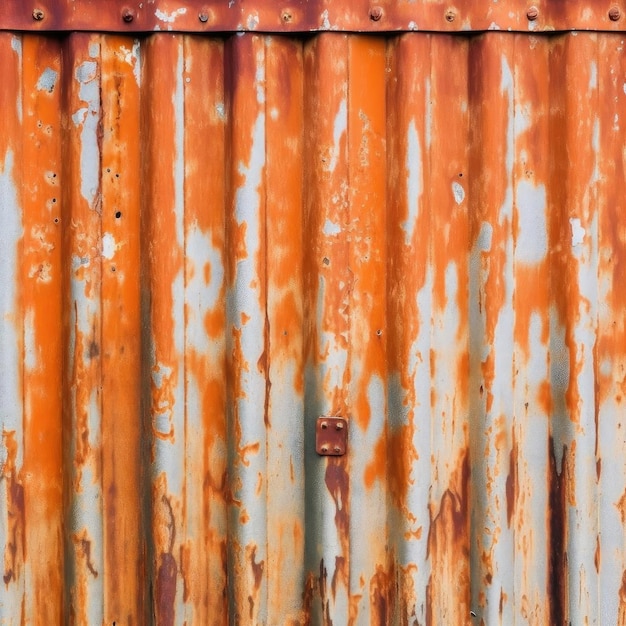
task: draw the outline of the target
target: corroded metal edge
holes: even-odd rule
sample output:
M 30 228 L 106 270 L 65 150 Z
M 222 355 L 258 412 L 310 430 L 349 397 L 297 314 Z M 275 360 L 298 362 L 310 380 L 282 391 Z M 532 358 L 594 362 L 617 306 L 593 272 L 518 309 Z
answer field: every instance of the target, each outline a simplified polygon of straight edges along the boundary
M 507 0 L 503 2 L 456 1 L 410 2 L 406 0 L 371 1 L 367 0 L 295 0 L 279 2 L 269 0 L 208 2 L 204 0 L 171 1 L 167 0 L 114 0 L 104 3 L 94 0 L 5 0 L 0 5 L 0 30 L 56 32 L 60 31 L 131 32 L 171 31 L 176 32 L 264 32 L 289 33 L 327 31 L 363 32 L 420 31 L 443 32 L 479 32 L 491 30 L 536 33 L 582 30 L 591 31 L 623 31 L 626 27 L 625 4 L 574 0 L 570 2 L 551 2 L 547 0 L 523 3 Z

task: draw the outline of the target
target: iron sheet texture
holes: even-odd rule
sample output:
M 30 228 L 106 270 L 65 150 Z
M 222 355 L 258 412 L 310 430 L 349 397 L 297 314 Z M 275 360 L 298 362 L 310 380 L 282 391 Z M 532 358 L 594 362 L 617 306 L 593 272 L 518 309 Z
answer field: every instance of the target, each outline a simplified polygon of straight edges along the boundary
M 379 36 L 325 33 L 307 38 L 253 34 L 205 37 L 161 32 L 138 39 L 126 34 L 73 33 L 65 36 L 0 33 L 0 531 L 2 624 L 400 625 L 429 624 L 626 624 L 626 174 L 626 57 L 622 34 L 583 32 L 545 36 L 491 32 L 472 35 L 411 33 Z M 342 416 L 349 421 L 348 454 L 323 458 L 314 452 L 317 417 Z

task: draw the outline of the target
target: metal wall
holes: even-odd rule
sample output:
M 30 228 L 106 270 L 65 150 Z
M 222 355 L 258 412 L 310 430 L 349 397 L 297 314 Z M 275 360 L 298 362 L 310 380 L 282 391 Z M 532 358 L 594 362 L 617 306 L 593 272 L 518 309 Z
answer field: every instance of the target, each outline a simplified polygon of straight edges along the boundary
M 377 36 L 324 33 L 312 37 L 252 34 L 203 37 L 192 35 L 0 34 L 0 542 L 2 554 L 1 624 L 553 624 L 626 624 L 626 242 L 625 207 L 626 58 L 622 33 L 569 33 L 546 36 L 491 32 L 466 36 L 418 33 Z M 325 458 L 315 452 L 315 421 L 320 416 L 344 416 L 350 425 L 347 455 Z

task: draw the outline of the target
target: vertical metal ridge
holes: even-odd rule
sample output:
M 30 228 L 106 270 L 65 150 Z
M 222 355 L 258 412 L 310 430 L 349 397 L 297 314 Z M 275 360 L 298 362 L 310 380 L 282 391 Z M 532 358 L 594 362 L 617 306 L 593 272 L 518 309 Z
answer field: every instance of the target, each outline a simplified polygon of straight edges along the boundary
M 371 624 L 386 624 L 390 618 L 393 602 L 390 593 L 393 577 L 390 565 L 392 559 L 388 544 L 387 501 L 387 345 L 386 304 L 387 282 L 386 270 L 387 248 L 386 159 L 386 42 L 382 38 L 350 37 L 348 43 L 347 144 L 349 221 L 338 224 L 346 233 L 348 252 L 350 332 L 348 398 L 349 433 L 348 474 L 350 481 L 350 558 L 349 573 L 350 613 Z
M 564 74 L 562 136 L 566 153 L 563 163 L 562 177 L 554 186 L 555 190 L 562 186 L 562 202 L 558 204 L 558 238 L 552 243 L 559 275 L 553 283 L 556 321 L 563 330 L 567 356 L 567 384 L 563 389 L 553 429 L 557 471 L 564 478 L 566 491 L 563 522 L 568 527 L 563 544 L 567 554 L 568 596 L 564 604 L 568 617 L 577 614 L 590 616 L 598 614 L 598 587 L 594 557 L 597 532 L 597 505 L 595 459 L 596 436 L 594 355 L 596 342 L 597 310 L 598 217 L 597 206 L 599 120 L 595 114 L 583 115 L 590 103 L 598 103 L 598 60 L 596 34 L 562 39 L 564 61 L 570 65 Z
M 624 229 L 619 226 L 624 207 L 621 191 L 625 181 L 623 148 L 625 129 L 622 113 L 625 101 L 623 39 L 619 37 L 600 37 L 598 41 L 598 106 L 599 128 L 597 155 L 597 166 L 600 173 L 598 183 L 598 326 L 595 359 L 596 377 L 596 475 L 598 482 L 598 534 L 594 558 L 598 576 L 599 603 L 606 623 L 626 623 L 626 557 L 623 540 L 623 526 L 626 519 L 626 459 L 624 438 L 619 435 L 625 427 L 622 409 L 625 356 L 624 316 L 617 313 L 625 308 L 624 290 L 619 287 L 624 279 L 624 254 L 626 241 Z
M 467 417 L 469 410 L 469 346 L 468 299 L 469 222 L 467 217 L 473 204 L 467 182 L 469 110 L 464 103 L 467 97 L 468 71 L 467 67 L 468 41 L 460 38 L 432 38 L 429 99 L 433 103 L 446 102 L 446 107 L 432 107 L 425 130 L 430 172 L 425 182 L 427 205 L 432 212 L 429 232 L 423 234 L 430 243 L 429 265 L 432 273 L 430 351 L 431 388 L 429 401 L 431 410 L 431 485 L 429 508 L 428 546 L 431 571 L 429 586 L 431 618 L 434 622 L 459 622 L 466 619 L 470 609 L 470 482 L 471 461 L 469 447 L 471 422 Z M 450 66 L 435 61 L 448 58 Z M 454 594 L 446 593 L 445 589 L 454 589 Z
M 23 118 L 23 39 L 20 35 L 4 34 L 0 38 L 0 59 L 6 71 L 6 87 L 0 96 L 0 103 L 3 113 L 0 123 L 0 266 L 2 285 L 0 292 L 0 361 L 2 373 L 0 381 L 0 532 L 3 539 L 2 557 L 3 561 L 2 580 L 4 587 L 0 607 L 0 618 L 7 621 L 19 619 L 24 609 L 26 592 L 25 549 L 25 523 L 23 466 L 24 458 L 24 415 L 23 410 L 24 388 L 24 322 L 20 264 L 23 251 L 24 215 L 21 126 Z
M 265 247 L 267 275 L 266 332 L 265 356 L 267 420 L 267 547 L 268 623 L 305 624 L 307 619 L 303 603 L 303 591 L 305 587 L 305 469 L 304 360 L 303 261 L 310 243 L 303 228 L 304 106 L 303 43 L 299 40 L 271 37 L 266 42 L 266 161 L 265 182 L 266 186 Z
M 23 297 L 24 333 L 24 461 L 23 467 L 26 565 L 26 586 L 22 614 L 24 620 L 34 624 L 54 623 L 62 620 L 63 595 L 62 442 L 62 373 L 60 365 L 63 359 L 62 337 L 62 219 L 60 182 L 62 178 L 61 149 L 61 85 L 62 61 L 58 42 L 40 37 L 24 37 L 22 41 L 23 95 L 22 135 L 25 139 L 23 143 L 23 216 L 24 224 L 21 286 Z
M 143 439 L 144 431 L 141 417 L 140 386 L 141 351 L 135 348 L 140 332 L 140 240 L 140 187 L 138 174 L 140 167 L 140 148 L 136 135 L 140 120 L 140 67 L 139 42 L 127 37 L 105 36 L 100 41 L 102 124 L 101 185 L 102 331 L 102 462 L 104 550 L 104 619 L 106 623 L 121 622 L 134 615 L 141 616 L 145 604 L 142 578 L 145 572 L 145 544 L 141 530 L 144 523 L 140 502 L 143 489 L 141 447 L 136 444 Z
M 472 501 L 472 609 L 488 623 L 499 619 L 502 593 L 511 598 L 513 585 L 511 564 L 513 556 L 513 536 L 507 522 L 506 485 L 512 444 L 513 394 L 513 218 L 514 112 L 513 39 L 499 34 L 494 37 L 481 37 L 470 49 L 470 92 L 469 99 L 473 132 L 470 142 L 470 206 L 476 207 L 469 216 L 472 223 L 470 286 L 470 383 L 471 389 L 472 485 L 475 496 Z
M 549 132 L 550 112 L 537 104 L 550 101 L 549 85 L 544 77 L 550 75 L 549 46 L 535 46 L 527 38 L 515 37 L 513 62 L 514 90 L 514 204 L 513 227 L 514 251 L 514 369 L 513 420 L 509 467 L 506 479 L 506 499 L 507 521 L 514 536 L 514 585 L 512 598 L 507 598 L 508 615 L 516 621 L 529 620 L 544 623 L 549 622 L 548 567 L 533 567 L 548 552 L 549 546 L 546 531 L 548 504 L 548 438 L 550 415 L 550 389 L 547 382 L 550 370 L 550 280 L 551 266 L 549 249 L 550 208 L 547 195 L 550 184 L 550 164 L 545 157 L 552 149 Z
M 221 41 L 185 37 L 184 42 L 185 164 L 185 398 L 186 407 L 185 472 L 186 492 L 184 514 L 185 543 L 181 548 L 181 573 L 184 583 L 185 618 L 191 623 L 224 624 L 228 615 L 226 599 L 226 436 L 225 345 L 226 323 L 224 301 L 226 292 L 225 199 L 225 140 L 226 112 L 224 104 L 224 47 Z
M 351 293 L 353 280 L 349 265 L 349 247 L 347 226 L 349 222 L 349 190 L 346 183 L 348 174 L 348 36 L 331 34 L 317 37 L 305 45 L 305 127 L 304 230 L 309 233 L 310 250 L 305 259 L 305 344 L 306 348 L 305 403 L 305 484 L 308 495 L 306 515 L 307 583 L 308 602 L 312 623 L 328 623 L 332 619 L 347 623 L 349 612 L 349 550 L 350 488 L 347 457 L 335 457 L 322 460 L 314 453 L 314 424 L 317 416 L 334 415 L 351 418 L 348 386 L 350 378 L 349 347 Z
M 267 392 L 267 270 L 265 253 L 266 239 L 266 98 L 266 38 L 255 35 L 243 35 L 228 42 L 229 70 L 237 80 L 230 84 L 229 107 L 230 174 L 227 205 L 228 276 L 227 311 L 227 339 L 229 415 L 229 475 L 232 498 L 229 515 L 229 567 L 232 574 L 230 609 L 235 620 L 248 620 L 252 623 L 266 623 L 267 617 L 267 469 Z
M 100 177 L 101 157 L 100 40 L 98 36 L 77 34 L 69 37 L 64 51 L 66 98 L 64 178 L 77 182 L 63 186 L 64 222 L 64 271 L 66 276 L 65 321 L 65 342 L 64 424 L 67 434 L 64 440 L 65 474 L 65 527 L 67 618 L 71 621 L 100 623 L 103 619 L 104 568 L 103 545 L 102 454 L 102 335 L 101 184 Z
M 418 37 L 404 36 L 391 40 L 388 45 L 387 132 L 388 250 L 387 324 L 389 373 L 388 378 L 388 461 L 389 523 L 390 541 L 395 551 L 397 587 L 392 623 L 409 623 L 412 619 L 424 624 L 430 617 L 429 582 L 432 568 L 428 553 L 431 424 L 430 416 L 432 273 L 429 263 L 433 248 L 430 236 L 432 215 L 427 202 L 430 167 L 427 139 L 430 135 L 431 104 L 430 65 L 431 36 Z

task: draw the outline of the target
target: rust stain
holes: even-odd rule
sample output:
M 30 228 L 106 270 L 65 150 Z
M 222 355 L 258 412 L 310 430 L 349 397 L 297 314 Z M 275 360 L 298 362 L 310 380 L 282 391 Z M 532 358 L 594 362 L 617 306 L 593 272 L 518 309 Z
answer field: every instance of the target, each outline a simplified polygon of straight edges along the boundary
M 411 487 L 415 481 L 412 470 L 412 466 L 420 458 L 413 444 L 415 429 L 414 423 L 409 423 L 392 432 L 389 437 L 388 450 L 388 481 L 389 493 L 395 504 L 412 519 L 413 515 L 409 510 L 407 500 Z
M 363 480 L 366 488 L 370 490 L 377 479 L 384 484 L 387 472 L 387 439 L 384 432 L 375 445 L 371 460 L 367 465 L 364 472 Z M 395 449 L 392 454 L 396 454 Z
M 626 487 L 624 492 L 620 498 L 615 504 L 616 507 L 619 512 L 622 525 L 626 527 Z
M 618 594 L 618 599 L 619 603 L 618 608 L 618 617 L 619 615 L 618 623 L 621 625 L 626 623 L 626 570 L 624 570 L 622 575 L 621 584 Z
M 396 583 L 392 574 L 380 565 L 376 567 L 376 572 L 370 581 L 369 589 L 371 612 L 370 624 L 380 626 L 385 626 L 389 624 L 393 614 L 393 602 Z
M 350 533 L 349 524 L 350 518 L 349 513 L 350 491 L 349 477 L 345 458 L 339 457 L 328 457 L 325 478 L 325 483 L 335 505 L 335 513 L 334 518 L 341 545 L 341 554 L 345 556 L 337 556 L 336 559 L 332 583 L 333 595 L 339 580 L 348 588 L 349 571 L 346 557 L 349 554 L 349 541 Z
M 73 540 L 79 551 L 84 561 L 87 570 L 95 579 L 99 575 L 92 561 L 91 553 L 92 545 L 92 540 L 89 538 L 87 530 L 73 535 Z
M 515 507 L 516 499 L 519 492 L 519 486 L 517 480 L 518 449 L 515 435 L 513 435 L 513 440 L 509 458 L 509 470 L 506 481 L 506 493 L 507 515 L 507 524 L 510 529 Z
M 246 559 L 249 563 L 252 585 L 248 596 L 249 610 L 249 618 L 252 622 L 257 614 L 254 607 L 257 607 L 260 599 L 261 586 L 265 568 L 265 560 L 257 561 L 257 546 L 253 544 L 246 546 Z
M 172 498 L 167 491 L 167 478 L 165 474 L 160 474 L 153 486 L 153 522 L 154 544 L 158 552 L 155 556 L 155 567 L 156 573 L 154 607 L 157 620 L 161 623 L 171 625 L 175 623 L 176 590 L 177 586 L 178 565 L 174 556 L 174 550 L 176 538 L 176 520 L 173 507 Z
M 6 459 L 1 469 L 0 480 L 4 481 L 7 486 L 7 501 L 6 506 L 8 527 L 5 540 L 4 559 L 4 571 L 3 578 L 5 585 L 16 582 L 21 573 L 26 556 L 25 543 L 25 517 L 24 488 L 19 476 L 18 470 L 16 466 L 18 447 L 15 431 L 2 431 L 2 444 L 6 451 Z
M 567 528 L 566 524 L 567 506 L 567 472 L 565 466 L 565 460 L 567 456 L 567 448 L 563 445 L 563 464 L 561 474 L 557 473 L 553 442 L 551 437 L 549 447 L 550 453 L 549 498 L 548 535 L 549 539 L 550 553 L 548 564 L 548 596 L 550 600 L 550 623 L 557 624 L 565 623 L 567 617 L 568 595 L 568 581 Z
M 432 564 L 433 570 L 428 583 L 428 610 L 433 611 L 436 605 L 443 601 L 443 586 L 455 580 L 455 606 L 459 616 L 466 616 L 469 612 L 469 565 L 467 559 L 469 552 L 469 539 L 470 497 L 469 486 L 471 471 L 468 451 L 465 451 L 460 458 L 450 486 L 446 489 L 436 510 L 431 506 L 429 531 L 427 541 L 428 557 Z
M 168 626 L 173 626 L 175 623 L 175 604 L 177 573 L 177 566 L 176 561 L 172 554 L 168 553 L 161 553 L 157 561 L 158 565 L 156 580 L 156 616 L 159 623 Z

